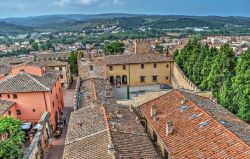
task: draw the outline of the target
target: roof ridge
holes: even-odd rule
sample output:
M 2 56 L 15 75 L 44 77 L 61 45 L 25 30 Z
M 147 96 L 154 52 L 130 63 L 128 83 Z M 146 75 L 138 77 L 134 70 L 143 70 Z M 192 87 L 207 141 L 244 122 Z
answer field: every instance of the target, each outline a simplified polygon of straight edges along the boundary
M 104 132 L 109 130 L 108 129 L 107 127 L 106 129 L 104 129 L 95 133 L 93 133 L 89 135 L 79 138 L 69 142 L 65 143 L 65 145 L 67 145 L 71 144 L 75 142 L 77 142 L 86 138 L 91 137 Z
M 30 75 L 26 73 L 23 73 L 26 75 L 39 84 L 39 85 L 48 90 L 51 90 L 49 88 L 36 79 Z

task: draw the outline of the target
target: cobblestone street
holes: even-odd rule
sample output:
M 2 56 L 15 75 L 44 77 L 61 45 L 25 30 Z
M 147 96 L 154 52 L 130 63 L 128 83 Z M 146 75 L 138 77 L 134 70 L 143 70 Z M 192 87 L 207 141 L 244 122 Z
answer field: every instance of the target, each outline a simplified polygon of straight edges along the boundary
M 66 136 L 67 128 L 68 127 L 66 126 L 63 131 L 63 133 L 60 137 L 56 138 L 53 138 L 52 143 L 48 150 L 48 153 L 46 153 L 45 158 L 46 159 L 61 159 L 63 155 L 64 145 L 65 140 Z M 73 110 L 73 97 L 74 93 L 75 81 L 74 82 L 72 85 L 71 89 L 67 90 L 64 91 L 64 113 L 63 113 L 67 120 L 67 125 L 69 120 L 70 114 Z

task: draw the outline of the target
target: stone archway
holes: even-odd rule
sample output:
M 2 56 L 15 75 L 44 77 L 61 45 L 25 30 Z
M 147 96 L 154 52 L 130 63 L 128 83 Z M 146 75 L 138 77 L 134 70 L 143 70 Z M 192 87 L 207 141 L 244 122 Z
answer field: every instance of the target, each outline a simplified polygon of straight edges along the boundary
M 121 81 L 122 83 L 121 79 L 122 81 L 121 76 L 117 75 L 116 78 L 116 86 L 119 87 L 121 86 Z
M 115 80 L 113 76 L 110 76 L 109 79 L 111 85 L 114 86 L 115 84 Z
M 122 77 L 122 85 L 127 85 L 128 84 L 127 77 L 128 76 L 124 75 Z

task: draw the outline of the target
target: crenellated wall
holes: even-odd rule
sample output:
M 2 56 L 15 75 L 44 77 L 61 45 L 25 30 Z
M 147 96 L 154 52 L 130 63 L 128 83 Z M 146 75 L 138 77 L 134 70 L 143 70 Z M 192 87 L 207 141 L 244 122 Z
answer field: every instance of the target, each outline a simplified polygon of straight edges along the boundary
M 198 92 L 200 92 L 200 89 L 190 80 L 189 79 L 185 74 L 174 61 L 173 73 L 172 78 L 172 85 L 174 89 L 184 89 L 193 91 Z

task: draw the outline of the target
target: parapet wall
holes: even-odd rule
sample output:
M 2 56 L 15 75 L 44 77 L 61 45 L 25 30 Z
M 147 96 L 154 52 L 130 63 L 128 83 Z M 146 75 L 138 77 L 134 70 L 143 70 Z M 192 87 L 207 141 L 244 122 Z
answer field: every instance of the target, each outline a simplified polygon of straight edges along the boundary
M 45 112 L 42 116 L 38 124 L 40 124 L 40 126 L 37 131 L 37 132 L 34 137 L 28 149 L 23 158 L 24 159 L 43 159 L 48 146 L 50 141 L 50 138 L 52 138 L 52 128 L 50 120 L 50 114 L 49 112 Z
M 184 89 L 193 91 L 198 92 L 200 92 L 200 89 L 190 80 L 189 79 L 179 67 L 174 61 L 173 73 L 172 78 L 172 85 L 174 89 Z
M 128 106 L 132 105 L 133 107 L 137 107 L 147 102 L 159 97 L 160 96 L 161 96 L 169 92 L 170 91 L 159 91 L 155 92 L 147 92 L 143 94 L 139 94 L 138 96 L 131 97 L 133 98 L 129 100 L 118 100 L 117 103 L 119 104 L 128 105 Z
M 75 112 L 78 108 L 79 104 L 79 96 L 80 90 L 79 92 L 80 86 L 80 84 L 81 80 L 79 76 L 78 76 L 76 84 L 76 86 L 74 94 L 74 110 Z

